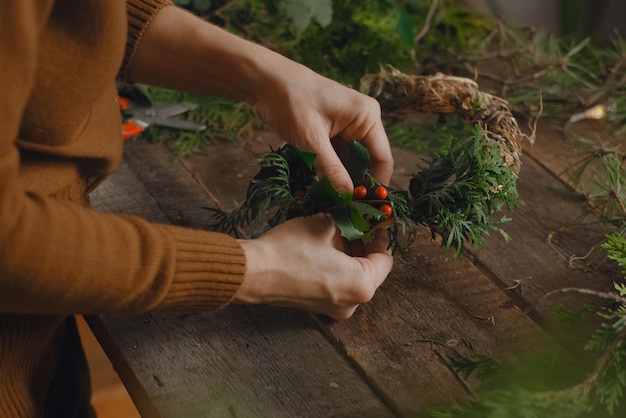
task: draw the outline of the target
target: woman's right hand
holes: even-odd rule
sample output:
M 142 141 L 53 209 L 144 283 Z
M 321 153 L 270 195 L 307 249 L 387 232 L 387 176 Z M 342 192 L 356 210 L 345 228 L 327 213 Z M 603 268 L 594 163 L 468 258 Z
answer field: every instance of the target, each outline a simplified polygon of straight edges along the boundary
M 386 231 L 378 231 L 376 239 L 365 245 L 358 242 L 348 243 L 340 234 L 332 218 L 326 215 L 319 215 L 292 219 L 272 229 L 257 239 L 240 241 L 247 258 L 247 269 L 245 278 L 234 298 L 234 303 L 253 304 L 266 304 L 296 308 L 326 315 L 335 319 L 348 319 L 360 304 L 368 302 L 392 269 L 393 259 L 388 248 L 388 235 Z

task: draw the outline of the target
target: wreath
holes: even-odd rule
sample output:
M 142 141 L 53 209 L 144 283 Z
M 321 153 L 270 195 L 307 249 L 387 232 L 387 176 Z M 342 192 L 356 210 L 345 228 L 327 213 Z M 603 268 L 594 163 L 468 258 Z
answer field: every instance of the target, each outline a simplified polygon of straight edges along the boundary
M 325 213 L 332 215 L 343 236 L 349 240 L 361 239 L 365 242 L 372 241 L 375 231 L 384 228 L 390 232 L 392 250 L 404 250 L 416 237 L 419 225 L 427 226 L 433 238 L 440 236 L 444 247 L 454 247 L 458 256 L 464 244 L 482 246 L 488 233 L 495 230 L 510 239 L 500 225 L 510 219 L 505 215 L 495 216 L 505 209 L 509 211 L 522 204 L 516 188 L 520 167 L 521 143 L 525 141 L 533 142 L 535 136 L 522 133 L 505 100 L 481 91 L 473 80 L 438 73 L 430 76 L 410 75 L 388 66 L 377 73 L 362 77 L 360 91 L 379 100 L 384 116 L 418 113 L 457 114 L 474 127 L 470 136 L 461 138 L 445 135 L 441 137 L 441 144 L 410 177 L 408 190 L 397 190 L 388 185 L 383 185 L 368 173 L 369 153 L 360 143 L 355 142 L 339 155 L 355 186 L 353 194 L 337 192 L 326 178 L 318 178 L 313 167 L 316 155 L 286 144 L 259 157 L 260 170 L 249 183 L 245 200 L 229 211 L 212 208 L 215 218 L 214 229 L 239 236 L 243 227 L 260 223 L 267 229 L 294 217 Z

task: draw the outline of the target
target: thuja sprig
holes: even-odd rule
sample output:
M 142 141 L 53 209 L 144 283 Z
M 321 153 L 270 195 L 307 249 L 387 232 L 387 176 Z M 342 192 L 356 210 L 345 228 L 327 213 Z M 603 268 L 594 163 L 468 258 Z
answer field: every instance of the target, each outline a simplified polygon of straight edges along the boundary
M 208 208 L 213 214 L 215 221 L 211 226 L 217 230 L 239 237 L 242 229 L 259 220 L 264 220 L 270 228 L 281 223 L 293 215 L 291 212 L 301 210 L 306 191 L 311 185 L 315 179 L 315 173 L 312 167 L 315 155 L 289 146 L 284 146 L 260 156 L 257 163 L 262 167 L 256 176 L 251 180 L 246 192 L 246 197 L 244 201 L 227 211 L 216 208 Z
M 411 218 L 415 221 L 427 225 L 434 234 L 442 235 L 445 247 L 455 247 L 459 252 L 466 241 L 473 245 L 480 246 L 484 245 L 484 236 L 491 231 L 498 231 L 508 241 L 510 237 L 498 225 L 511 220 L 505 216 L 493 220 L 494 215 L 504 209 L 510 210 L 522 204 L 517 191 L 515 174 L 511 168 L 504 165 L 497 147 L 490 141 L 485 139 L 481 129 L 477 128 L 472 137 L 462 140 L 448 136 L 442 138 L 442 145 L 433 155 L 427 167 L 412 176 L 409 187 L 412 211 Z

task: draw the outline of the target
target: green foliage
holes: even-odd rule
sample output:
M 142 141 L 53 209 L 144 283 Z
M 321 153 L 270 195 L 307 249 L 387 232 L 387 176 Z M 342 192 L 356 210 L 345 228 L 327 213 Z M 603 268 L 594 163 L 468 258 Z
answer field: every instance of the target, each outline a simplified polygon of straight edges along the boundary
M 312 164 L 313 155 L 292 147 L 283 147 L 259 157 L 258 163 L 261 167 L 260 171 L 251 181 L 246 194 L 246 200 L 231 210 L 225 211 L 213 208 L 207 208 L 214 213 L 215 222 L 212 228 L 240 237 L 240 228 L 253 224 L 260 218 L 267 221 L 270 227 L 274 226 L 283 222 L 291 216 L 291 211 L 298 209 L 303 200 L 298 191 L 308 189 L 315 179 Z M 280 208 L 272 213 L 274 207 Z
M 508 241 L 509 237 L 498 225 L 510 220 L 504 216 L 499 219 L 493 219 L 494 215 L 504 209 L 510 210 L 521 204 L 516 186 L 516 176 L 510 168 L 504 166 L 497 146 L 485 139 L 482 130 L 476 128 L 472 136 L 465 139 L 448 136 L 442 136 L 440 147 L 432 153 L 432 157 L 427 167 L 412 176 L 409 187 L 411 197 L 412 213 L 411 218 L 430 227 L 431 231 L 442 236 L 444 247 L 455 247 L 459 255 L 464 242 L 479 246 L 484 245 L 484 236 L 493 230 L 499 231 Z
M 208 0 L 173 0 L 175 4 L 179 6 L 187 9 L 201 15 L 209 11 L 215 2 Z
M 457 351 L 454 351 L 443 360 L 443 364 L 456 373 L 459 373 L 464 379 L 468 379 L 471 376 L 475 376 L 481 379 L 485 379 L 491 376 L 505 367 L 505 365 L 488 356 L 478 356 L 475 358 L 471 358 L 462 354 Z
M 317 23 L 322 27 L 328 26 L 332 20 L 333 11 L 332 0 L 283 0 L 282 6 L 284 9 L 286 15 L 297 29 L 303 30 L 313 21 Z
M 612 234 L 607 237 L 607 240 L 603 246 L 603 248 L 607 250 L 609 259 L 616 261 L 620 267 L 622 267 L 622 272 L 626 277 L 626 239 L 623 237 L 616 234 Z M 622 292 L 620 296 L 625 296 Z
M 580 311 L 573 311 L 569 309 L 562 305 L 556 305 L 552 310 L 552 316 L 561 324 L 572 326 L 582 326 L 586 318 L 588 313 L 588 309 L 584 309 Z
M 250 0 L 224 11 L 228 29 L 287 55 L 291 58 L 306 65 L 320 73 L 346 84 L 357 85 L 359 80 L 365 73 L 377 71 L 381 63 L 393 63 L 401 68 L 407 69 L 412 66 L 409 52 L 402 45 L 395 28 L 398 17 L 396 8 L 387 0 L 376 0 L 362 1 L 352 0 L 332 2 L 332 20 L 328 21 L 319 17 L 320 13 L 327 17 L 326 2 L 303 1 L 299 2 L 312 8 L 303 12 L 298 21 L 306 21 L 308 25 L 294 24 L 295 11 L 291 8 L 285 8 L 293 2 Z M 318 17 L 312 19 L 313 11 Z
M 237 230 L 234 226 L 244 226 L 260 219 L 266 220 L 270 228 L 294 216 L 305 216 L 321 212 L 333 215 L 344 237 L 350 240 L 361 239 L 366 242 L 372 239 L 375 227 L 382 219 L 383 214 L 379 209 L 382 204 L 390 204 L 394 213 L 390 227 L 391 245 L 394 250 L 405 251 L 403 245 L 412 241 L 419 223 L 428 226 L 434 237 L 437 233 L 443 237 L 443 247 L 455 247 L 459 256 L 464 244 L 484 245 L 484 235 L 493 230 L 498 231 L 508 240 L 508 235 L 498 226 L 509 218 L 493 219 L 494 215 L 504 209 L 511 209 L 521 204 L 516 187 L 516 176 L 502 161 L 497 146 L 485 139 L 480 129 L 476 128 L 473 135 L 464 140 L 452 137 L 443 138 L 443 146 L 432 154 L 432 159 L 424 169 L 412 175 L 408 193 L 391 189 L 387 202 L 373 198 L 356 202 L 350 195 L 337 193 L 327 179 L 316 180 L 313 172 L 307 171 L 305 176 L 294 176 L 295 171 L 310 170 L 310 166 L 303 167 L 303 159 L 289 158 L 297 149 L 287 146 L 271 152 L 260 160 L 263 167 L 251 182 L 245 202 L 230 212 L 218 212 L 218 220 L 213 227 L 230 233 Z M 341 157 L 355 185 L 365 184 L 370 190 L 379 184 L 368 174 L 369 152 L 356 141 Z M 297 197 L 298 190 L 306 190 L 306 197 Z M 296 177 L 307 181 L 295 181 Z
M 569 391 L 561 393 L 556 393 L 552 396 L 524 389 L 512 390 L 503 389 L 490 392 L 487 400 L 479 400 L 464 404 L 459 404 L 444 411 L 436 411 L 431 414 L 432 417 L 443 418 L 538 418 L 542 417 L 561 418 L 574 418 L 580 416 L 580 399 L 583 395 L 578 391 Z
M 266 221 L 266 227 L 270 228 L 296 216 L 309 216 L 316 213 L 328 213 L 333 216 L 343 236 L 349 240 L 360 239 L 368 243 L 373 237 L 372 225 L 381 220 L 383 213 L 375 206 L 381 202 L 364 201 L 355 201 L 349 193 L 338 193 L 327 178 L 318 179 L 313 169 L 314 155 L 291 146 L 286 145 L 264 155 L 259 159 L 260 171 L 251 181 L 246 194 L 246 200 L 231 210 L 210 209 L 215 217 L 214 229 L 239 236 L 239 229 Z M 369 161 L 369 153 L 362 145 L 356 143 L 342 155 L 353 179 L 358 179 L 359 184 L 367 180 L 366 168 Z M 369 179 L 372 185 L 376 184 L 373 179 Z
M 617 295 L 610 298 L 618 303 L 592 308 L 588 306 L 579 312 L 573 312 L 562 306 L 555 307 L 552 314 L 578 339 L 586 323 L 600 320 L 600 324 L 587 339 L 583 353 L 576 353 L 572 346 L 555 346 L 548 352 L 535 353 L 516 362 L 516 366 L 505 366 L 482 375 L 475 374 L 482 360 L 455 358 L 450 367 L 461 373 L 473 372 L 481 381 L 480 395 L 473 399 L 434 411 L 432 416 L 443 417 L 537 417 L 549 415 L 568 417 L 590 417 L 623 416 L 625 408 L 623 398 L 626 387 L 626 282 L 625 278 L 613 284 Z M 626 178 L 624 164 L 626 160 L 617 147 L 598 146 L 590 141 L 580 138 L 579 142 L 588 144 L 586 151 L 576 156 L 576 160 L 570 163 L 564 174 L 575 188 L 583 191 L 590 201 L 593 212 L 601 217 L 602 221 L 614 225 L 615 233 L 608 235 L 602 247 L 607 251 L 609 259 L 617 262 L 626 277 L 626 212 L 623 183 Z M 528 376 L 533 376 L 532 381 L 545 383 L 533 386 L 528 384 Z M 541 362 L 549 357 L 557 360 L 553 362 Z M 595 294 L 587 289 L 579 289 L 588 294 Z M 597 293 L 598 297 L 605 298 L 605 294 Z
M 172 151 L 179 157 L 206 152 L 209 144 L 213 143 L 218 140 L 236 141 L 242 138 L 251 137 L 254 129 L 262 128 L 263 124 L 255 116 L 247 103 L 217 97 L 199 96 L 160 88 L 137 85 L 133 89 L 140 90 L 141 95 L 147 100 L 157 103 L 182 102 L 196 104 L 196 108 L 187 112 L 183 116 L 187 120 L 197 123 L 206 125 L 207 129 L 198 132 L 176 130 L 157 126 L 152 126 L 142 134 L 144 138 L 154 142 L 161 142 L 176 139 L 170 142 Z M 132 95 L 132 91 L 125 92 Z
M 485 51 L 488 45 L 485 41 L 495 26 L 495 21 L 489 17 L 464 6 L 462 2 L 452 1 L 446 1 L 433 18 L 430 29 L 414 46 L 415 61 L 418 68 L 427 68 L 434 59 L 440 63 L 450 60 L 455 60 L 459 54 L 474 54 L 480 51 Z M 423 20 L 419 19 L 418 27 L 423 26 Z
M 398 7 L 398 19 L 396 27 L 397 32 L 400 39 L 402 43 L 407 50 L 412 50 L 414 46 L 414 40 L 416 35 L 415 30 L 415 23 L 413 19 L 404 7 Z

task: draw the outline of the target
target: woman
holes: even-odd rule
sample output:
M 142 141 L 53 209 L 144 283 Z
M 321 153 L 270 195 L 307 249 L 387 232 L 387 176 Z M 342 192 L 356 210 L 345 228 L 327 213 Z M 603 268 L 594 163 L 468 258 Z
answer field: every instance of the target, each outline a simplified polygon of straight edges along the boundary
M 136 217 L 123 217 L 91 211 L 87 203 L 88 195 L 120 162 L 122 146 L 115 80 L 138 82 L 209 95 L 217 95 L 247 101 L 256 114 L 287 142 L 318 154 L 316 169 L 340 190 L 352 191 L 351 182 L 328 138 L 362 141 L 372 154 L 372 174 L 385 184 L 391 178 L 392 158 L 376 101 L 343 86 L 277 54 L 221 30 L 162 0 L 5 0 L 0 3 L 0 287 L 0 417 L 47 416 L 84 416 L 91 413 L 86 368 L 72 313 L 122 313 L 152 311 L 211 311 L 232 303 L 266 303 L 303 309 L 341 319 L 349 318 L 360 303 L 368 302 L 393 266 L 383 234 L 365 247 L 348 246 L 338 235 L 333 222 L 321 216 L 289 221 L 255 240 L 236 240 L 223 234 L 150 223 Z

